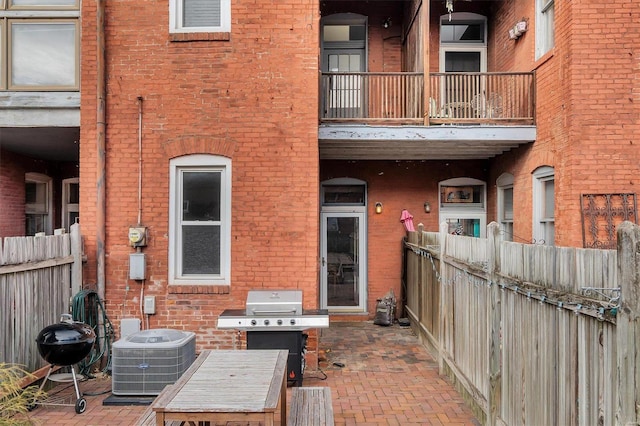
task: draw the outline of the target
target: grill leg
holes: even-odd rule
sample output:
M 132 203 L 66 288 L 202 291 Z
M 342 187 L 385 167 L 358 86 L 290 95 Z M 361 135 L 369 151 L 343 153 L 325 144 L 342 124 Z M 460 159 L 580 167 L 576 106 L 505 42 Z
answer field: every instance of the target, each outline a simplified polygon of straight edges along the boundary
M 44 387 L 46 383 L 49 378 L 51 373 L 54 368 L 54 365 L 50 363 L 50 367 L 43 381 L 40 386 L 40 390 L 42 390 Z
M 76 395 L 76 396 L 78 400 L 81 399 L 81 395 L 79 391 L 79 388 L 77 383 L 77 379 L 74 366 L 72 364 L 71 369 L 71 371 L 73 379 Z

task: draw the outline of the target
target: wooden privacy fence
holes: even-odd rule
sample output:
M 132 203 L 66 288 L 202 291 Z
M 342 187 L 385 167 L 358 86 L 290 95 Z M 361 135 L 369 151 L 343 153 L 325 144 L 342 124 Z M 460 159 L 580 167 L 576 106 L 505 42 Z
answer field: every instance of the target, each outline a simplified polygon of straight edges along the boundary
M 405 243 L 406 262 L 405 311 L 415 331 L 437 359 L 442 373 L 449 375 L 468 398 L 478 417 L 490 425 L 603 425 L 636 424 L 640 419 L 635 409 L 640 400 L 640 369 L 638 365 L 640 332 L 640 228 L 627 221 L 618 228 L 618 251 L 544 246 L 501 241 L 498 224 L 490 223 L 487 239 L 450 235 L 445 224 L 439 233 L 410 232 Z
M 10 237 L 0 240 L 0 313 L 0 362 L 23 365 L 28 371 L 33 371 L 43 366 L 44 362 L 38 352 L 35 340 L 41 329 L 49 325 L 59 322 L 61 314 L 69 313 L 70 299 L 81 288 L 81 243 L 79 225 L 72 225 L 70 234 L 36 237 Z

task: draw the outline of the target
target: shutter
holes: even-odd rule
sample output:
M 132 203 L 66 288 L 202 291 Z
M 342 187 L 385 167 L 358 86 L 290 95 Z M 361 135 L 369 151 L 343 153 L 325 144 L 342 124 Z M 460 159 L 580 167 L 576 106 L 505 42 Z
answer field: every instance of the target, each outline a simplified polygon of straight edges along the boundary
M 221 26 L 221 0 L 183 0 L 183 27 L 217 27 Z

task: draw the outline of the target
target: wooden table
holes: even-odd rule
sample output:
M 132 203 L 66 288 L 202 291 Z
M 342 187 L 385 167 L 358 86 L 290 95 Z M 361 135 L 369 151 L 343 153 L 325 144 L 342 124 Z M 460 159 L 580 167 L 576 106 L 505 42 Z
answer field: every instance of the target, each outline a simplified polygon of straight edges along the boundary
M 189 422 L 208 421 L 213 423 L 231 421 L 262 421 L 265 426 L 273 426 L 276 409 L 281 408 L 281 425 L 286 425 L 287 350 L 213 350 L 203 352 L 175 384 L 167 387 L 152 404 L 157 426 L 164 426 L 166 421 L 176 420 Z

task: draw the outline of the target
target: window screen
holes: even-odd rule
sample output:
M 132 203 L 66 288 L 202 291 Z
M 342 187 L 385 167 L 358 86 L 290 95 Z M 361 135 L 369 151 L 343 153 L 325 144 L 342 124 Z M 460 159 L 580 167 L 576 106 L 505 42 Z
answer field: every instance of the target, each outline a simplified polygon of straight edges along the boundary
M 217 27 L 221 26 L 221 5 L 220 0 L 183 0 L 183 27 Z

